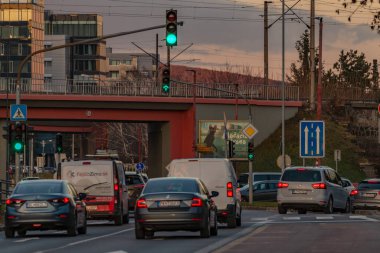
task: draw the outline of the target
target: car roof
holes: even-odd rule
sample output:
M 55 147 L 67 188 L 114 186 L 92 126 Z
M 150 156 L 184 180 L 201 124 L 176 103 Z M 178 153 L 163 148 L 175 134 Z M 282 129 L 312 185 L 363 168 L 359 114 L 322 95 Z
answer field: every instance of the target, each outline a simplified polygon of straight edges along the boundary
M 282 173 L 280 172 L 254 172 L 251 174 L 258 175 L 277 175 Z M 246 175 L 250 174 L 247 172 L 245 173 L 241 173 L 240 175 L 246 174 Z
M 196 181 L 200 180 L 198 178 L 190 177 L 160 177 L 158 178 L 153 178 L 148 181 L 148 182 L 153 181 L 157 181 L 174 180 L 179 180 L 177 181 L 184 180 L 192 181 Z
M 327 166 L 294 166 L 292 167 L 288 167 L 284 169 L 287 170 L 294 170 L 299 169 L 314 170 L 320 170 L 331 169 L 331 170 L 333 169 Z
M 21 181 L 18 183 L 27 184 L 33 184 L 37 183 L 38 184 L 46 182 L 49 183 L 62 183 L 66 182 L 66 180 L 62 180 L 50 179 L 40 179 L 38 180 L 27 180 Z

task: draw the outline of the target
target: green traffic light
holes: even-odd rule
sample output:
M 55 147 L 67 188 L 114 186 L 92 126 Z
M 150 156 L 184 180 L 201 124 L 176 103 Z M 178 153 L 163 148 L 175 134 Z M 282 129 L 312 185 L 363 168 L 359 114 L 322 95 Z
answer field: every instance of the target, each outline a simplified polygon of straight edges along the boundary
M 21 151 L 23 147 L 22 143 L 18 142 L 17 141 L 14 145 L 15 152 L 16 151 Z
M 166 41 L 168 45 L 175 45 L 177 41 L 177 36 L 174 34 L 168 34 L 166 38 Z
M 249 160 L 253 160 L 254 159 L 254 155 L 251 153 L 252 154 L 248 154 L 248 158 Z
M 163 84 L 162 87 L 163 92 L 168 93 L 170 88 L 169 84 Z

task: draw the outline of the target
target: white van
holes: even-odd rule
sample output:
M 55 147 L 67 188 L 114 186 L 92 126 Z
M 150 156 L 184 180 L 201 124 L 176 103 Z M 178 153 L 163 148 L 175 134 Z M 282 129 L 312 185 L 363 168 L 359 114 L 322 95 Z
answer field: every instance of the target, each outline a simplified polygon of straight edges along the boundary
M 228 227 L 235 227 L 241 225 L 241 202 L 240 195 L 237 195 L 237 180 L 235 172 L 231 162 L 227 159 L 221 158 L 195 158 L 193 159 L 175 159 L 166 167 L 168 171 L 168 177 L 193 177 L 201 179 L 205 184 L 209 191 L 216 191 L 220 193 L 217 197 L 213 198 L 218 209 L 218 222 L 227 223 Z
M 88 195 L 85 200 L 88 219 L 104 219 L 113 220 L 117 226 L 129 222 L 128 201 L 128 191 L 125 179 L 123 162 L 113 160 L 82 160 L 80 161 L 74 161 L 62 162 L 58 168 L 57 175 L 57 179 L 61 179 L 66 180 L 74 186 L 78 192 L 84 192 Z

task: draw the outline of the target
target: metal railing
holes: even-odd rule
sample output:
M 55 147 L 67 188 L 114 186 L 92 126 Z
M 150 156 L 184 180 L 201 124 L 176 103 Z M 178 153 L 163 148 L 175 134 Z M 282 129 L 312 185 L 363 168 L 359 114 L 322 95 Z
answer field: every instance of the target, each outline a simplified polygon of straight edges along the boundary
M 140 96 L 163 97 L 180 97 L 189 98 L 193 97 L 192 83 L 186 84 L 173 81 L 171 84 L 170 93 L 166 94 L 162 92 L 161 85 L 156 85 L 156 81 L 149 79 L 144 79 L 135 81 L 123 80 L 114 81 L 110 80 L 54 80 L 54 83 L 43 81 L 45 80 L 25 79 L 21 79 L 21 94 L 36 94 L 59 95 L 83 95 L 106 96 Z M 196 97 L 201 98 L 216 98 L 235 99 L 235 95 L 232 93 L 237 91 L 248 99 L 271 100 L 282 100 L 282 85 L 263 85 L 239 84 L 237 88 L 235 84 L 203 84 L 197 83 L 195 91 Z M 16 90 L 16 79 L 12 78 L 0 78 L 0 93 L 4 93 L 15 94 Z M 299 101 L 299 87 L 295 86 L 285 86 L 285 100 L 292 101 Z

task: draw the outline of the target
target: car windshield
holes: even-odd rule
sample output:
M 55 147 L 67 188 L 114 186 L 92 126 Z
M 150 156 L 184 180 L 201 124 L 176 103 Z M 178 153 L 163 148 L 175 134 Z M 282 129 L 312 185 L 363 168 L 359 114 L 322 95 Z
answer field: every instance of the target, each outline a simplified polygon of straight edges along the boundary
M 14 191 L 14 194 L 25 194 L 46 193 L 62 193 L 62 182 L 42 182 L 39 180 L 34 180 L 36 181 L 31 181 L 27 183 L 22 183 L 18 185 L 17 186 Z
M 296 182 L 317 182 L 321 181 L 321 175 L 320 171 L 316 170 L 302 169 L 293 169 L 289 170 L 286 170 L 283 175 L 281 180 L 283 181 Z
M 358 188 L 359 190 L 368 189 L 380 189 L 380 181 L 373 181 L 375 182 L 367 181 L 363 181 L 359 183 Z
M 127 185 L 131 185 L 142 184 L 144 183 L 139 175 L 127 175 L 125 176 L 127 184 Z
M 146 185 L 144 189 L 144 194 L 148 193 L 169 192 L 195 192 L 199 193 L 199 189 L 198 185 L 195 180 L 172 179 L 168 179 L 166 180 L 149 180 Z

